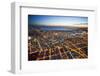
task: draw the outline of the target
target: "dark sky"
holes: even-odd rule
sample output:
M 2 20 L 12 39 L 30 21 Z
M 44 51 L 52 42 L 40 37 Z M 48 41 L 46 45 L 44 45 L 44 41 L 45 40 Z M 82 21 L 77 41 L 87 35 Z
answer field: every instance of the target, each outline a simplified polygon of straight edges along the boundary
M 28 24 L 31 25 L 29 24 L 34 25 L 69 25 L 82 24 L 87 24 L 88 22 L 88 17 L 84 17 L 74 16 L 53 16 L 47 15 L 49 16 L 45 15 L 28 15 Z

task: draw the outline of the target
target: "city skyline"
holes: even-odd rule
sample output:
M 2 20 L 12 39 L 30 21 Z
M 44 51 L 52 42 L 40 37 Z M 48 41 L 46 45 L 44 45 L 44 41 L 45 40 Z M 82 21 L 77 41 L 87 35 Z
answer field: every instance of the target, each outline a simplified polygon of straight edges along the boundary
M 35 61 L 46 60 L 50 60 L 67 59 L 87 59 L 88 57 L 88 17 L 71 16 L 61 16 L 39 15 L 28 15 L 28 61 Z

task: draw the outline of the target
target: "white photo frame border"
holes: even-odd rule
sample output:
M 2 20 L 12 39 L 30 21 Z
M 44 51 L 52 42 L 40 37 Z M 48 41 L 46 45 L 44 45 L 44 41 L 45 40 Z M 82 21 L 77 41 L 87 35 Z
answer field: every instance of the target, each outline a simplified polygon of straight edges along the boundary
M 65 63 L 65 60 L 58 60 L 58 61 L 53 60 L 53 61 L 46 61 L 46 62 L 45 61 L 33 61 L 33 62 L 31 61 L 32 63 L 34 62 L 35 64 L 38 64 L 38 65 L 36 65 L 36 67 L 33 65 L 33 67 L 35 67 L 34 69 L 32 69 L 32 64 L 31 65 L 30 64 L 26 64 L 27 62 L 26 62 L 23 64 L 23 52 L 21 50 L 24 49 L 22 47 L 23 42 L 22 41 L 23 39 L 22 39 L 22 35 L 23 35 L 22 28 L 24 27 L 22 26 L 23 25 L 22 22 L 23 22 L 23 19 L 26 19 L 22 17 L 23 16 L 22 10 L 23 8 L 27 8 L 28 11 L 28 10 L 33 8 L 33 9 L 36 8 L 36 9 L 42 9 L 42 10 L 45 9 L 49 11 L 49 10 L 56 10 L 56 11 L 59 10 L 59 11 L 65 11 L 66 12 L 66 10 L 69 10 L 69 11 L 83 11 L 84 12 L 85 11 L 86 12 L 87 11 L 87 12 L 92 12 L 92 14 L 90 15 L 90 19 L 89 20 L 90 20 L 89 25 L 92 25 L 92 26 L 88 26 L 88 29 L 90 29 L 90 31 L 89 32 L 92 32 L 93 34 L 90 33 L 88 36 L 92 38 L 89 39 L 89 43 L 92 43 L 90 45 L 91 48 L 88 49 L 93 49 L 96 50 L 94 48 L 92 48 L 94 46 L 92 45 L 95 41 L 93 36 L 95 35 L 95 26 L 94 25 L 96 21 L 93 21 L 93 20 L 95 20 L 95 12 L 96 12 L 96 9 L 93 8 L 90 8 L 90 7 L 71 7 L 71 6 L 68 6 L 68 8 L 58 8 L 55 6 L 54 7 L 45 7 L 46 6 L 40 5 L 40 6 L 37 6 L 33 4 L 28 4 L 28 3 L 12 3 L 12 11 L 11 12 L 13 13 L 11 15 L 12 15 L 12 23 L 11 24 L 12 24 L 12 32 L 11 33 L 12 33 L 12 39 L 11 40 L 12 40 L 12 45 L 11 46 L 12 46 L 12 51 L 11 51 L 11 55 L 13 56 L 11 57 L 11 70 L 13 73 L 23 73 L 23 72 L 41 72 L 44 71 L 45 72 L 45 71 L 57 70 L 57 69 L 61 69 L 61 70 L 63 69 L 66 70 L 68 67 L 69 69 L 72 68 L 73 69 L 73 68 L 77 68 L 77 67 L 84 68 L 85 67 L 85 68 L 88 67 L 88 68 L 94 65 L 93 63 L 95 59 L 94 59 L 95 58 L 93 54 L 94 52 L 91 52 L 89 51 L 89 55 L 91 55 L 92 59 L 90 58 L 90 62 L 89 59 L 85 59 L 84 60 L 83 59 L 81 60 L 81 59 L 78 59 L 78 62 L 80 62 L 80 63 L 77 63 L 77 60 L 67 60 L 67 62 L 66 65 L 68 65 L 66 68 L 65 64 L 62 63 Z M 30 67 L 28 68 L 28 67 L 25 67 L 26 65 L 28 65 L 28 66 L 30 65 Z M 74 64 L 70 64 L 75 61 L 75 65 Z M 39 66 L 38 69 L 36 70 L 36 68 L 38 66 Z M 86 16 L 86 15 L 80 15 L 80 16 Z M 52 66 L 56 66 L 54 69 Z M 50 65 L 50 67 L 48 67 L 48 64 Z M 39 69 L 39 67 L 41 67 L 41 69 Z M 26 15 L 29 14 L 29 12 Z M 44 13 L 44 16 L 46 13 Z M 91 24 L 91 21 L 93 21 Z M 32 14 L 31 12 L 30 14 Z M 60 14 L 58 13 L 58 15 Z M 66 15 L 68 15 L 67 13 Z M 92 40 L 92 42 L 90 42 Z M 24 65 L 25 63 L 26 65 Z M 43 66 L 45 64 L 45 66 Z M 59 66 L 61 64 L 61 66 Z M 59 66 L 59 68 L 57 68 Z M 44 69 L 42 69 L 44 67 Z M 29 62 L 31 62 L 29 61 Z M 71 61 L 69 62 L 69 61 Z M 57 63 L 55 64 L 55 63 Z M 55 12 L 56 13 L 56 12 Z M 37 13 L 36 13 L 37 14 Z M 42 13 L 43 14 L 43 13 Z M 90 13 L 89 13 L 90 14 Z M 49 15 L 50 15 L 50 14 Z M 52 14 L 53 15 L 53 14 Z M 75 15 L 74 15 L 75 16 Z M 87 15 L 88 16 L 88 15 Z M 25 29 L 24 29 L 25 30 Z M 25 31 L 24 31 L 25 32 Z M 25 56 L 25 55 L 24 55 Z M 21 57 L 22 56 L 22 57 Z M 28 61 L 28 60 L 27 60 Z M 92 62 L 92 63 L 91 62 Z M 24 65 L 24 66 L 23 66 Z M 73 65 L 73 66 L 72 65 Z M 65 67 L 65 68 L 64 68 Z M 32 70 L 32 71 L 31 71 Z

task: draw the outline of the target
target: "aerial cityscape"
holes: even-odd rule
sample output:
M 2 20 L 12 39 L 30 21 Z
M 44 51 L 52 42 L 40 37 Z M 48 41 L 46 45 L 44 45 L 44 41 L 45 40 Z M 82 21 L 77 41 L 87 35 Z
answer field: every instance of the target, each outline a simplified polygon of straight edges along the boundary
M 88 58 L 88 17 L 72 16 L 61 16 L 45 15 L 28 15 L 28 61 L 47 60 L 52 60 L 69 59 L 84 59 Z

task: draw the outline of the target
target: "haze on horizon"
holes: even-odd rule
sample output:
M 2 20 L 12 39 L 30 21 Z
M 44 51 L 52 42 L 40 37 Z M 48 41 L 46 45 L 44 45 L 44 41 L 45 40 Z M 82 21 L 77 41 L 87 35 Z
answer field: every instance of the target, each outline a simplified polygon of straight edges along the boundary
M 88 25 L 88 17 L 74 16 L 58 16 L 44 15 L 28 15 L 28 25 L 30 25 L 37 26 L 35 25 L 42 26 L 40 25 L 49 26 L 69 26 L 82 27 L 87 27 Z

